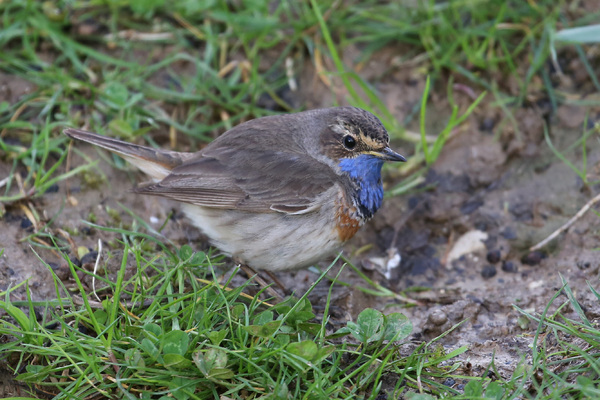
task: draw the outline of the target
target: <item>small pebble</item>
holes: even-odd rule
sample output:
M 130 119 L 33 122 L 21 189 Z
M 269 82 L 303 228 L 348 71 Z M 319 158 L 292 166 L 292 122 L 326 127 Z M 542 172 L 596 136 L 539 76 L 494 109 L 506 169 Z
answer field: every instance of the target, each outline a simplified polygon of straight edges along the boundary
M 489 231 L 488 230 L 488 224 L 484 221 L 479 221 L 474 224 L 475 229 L 485 232 Z
M 76 274 L 78 278 L 80 281 L 84 279 L 85 275 L 86 274 L 82 271 L 80 270 L 76 272 Z
M 521 202 L 523 203 L 516 202 L 509 207 L 509 211 L 514 217 L 516 221 L 529 221 L 533 219 L 533 214 L 532 207 L 529 203 Z
M 70 271 L 69 267 L 66 262 L 64 262 L 60 264 L 53 262 L 49 262 L 46 264 L 48 264 L 56 275 L 61 281 L 65 281 L 68 279 L 70 275 Z
M 59 327 L 59 323 L 58 322 L 54 322 L 45 326 L 45 329 L 50 330 L 54 330 L 58 328 Z
M 482 269 L 481 274 L 483 278 L 487 279 L 491 278 L 496 275 L 497 271 L 495 266 L 491 265 L 487 265 Z
M 443 381 L 443 385 L 450 387 L 452 387 L 457 382 L 452 378 L 446 378 L 444 382 Z
M 83 325 L 79 325 L 78 327 L 78 331 L 83 334 L 86 335 L 88 335 L 92 333 L 87 327 Z
M 503 261 L 502 266 L 502 270 L 509 273 L 514 273 L 518 272 L 518 266 L 514 263 L 510 261 Z
M 460 208 L 460 212 L 464 215 L 468 215 L 472 213 L 482 206 L 484 203 L 484 201 L 480 199 L 476 199 L 474 200 L 470 200 L 464 203 Z
M 21 222 L 20 227 L 23 229 L 27 229 L 33 226 L 33 225 L 30 220 L 26 217 L 23 217 L 21 220 Z
M 590 262 L 586 262 L 578 261 L 576 264 L 578 268 L 583 270 L 588 269 L 591 267 L 591 263 Z
M 497 249 L 496 249 L 488 252 L 486 256 L 487 261 L 493 264 L 494 264 L 500 261 L 501 257 L 501 251 Z
M 534 266 L 540 263 L 540 262 L 544 257 L 544 256 L 541 252 L 537 251 L 533 251 L 523 256 L 521 260 L 523 264 Z
M 431 311 L 428 317 L 428 321 L 434 325 L 436 326 L 440 326 L 444 324 L 448 321 L 448 317 L 444 311 L 438 308 L 436 308 Z
M 483 301 L 479 298 L 476 296 L 471 294 L 467 294 L 466 297 L 467 299 L 476 304 L 478 304 L 482 305 L 483 303 Z
M 7 138 L 3 138 L 3 142 L 7 145 L 18 147 L 24 146 L 23 142 L 18 138 L 5 137 Z
M 69 255 L 69 258 L 72 264 L 78 267 L 81 267 L 81 262 L 77 256 L 75 255 Z
M 501 233 L 502 237 L 508 240 L 513 240 L 517 238 L 516 232 L 510 227 L 506 227 Z
M 417 197 L 413 196 L 408 199 L 408 205 L 409 209 L 413 209 L 416 207 L 421 203 L 421 199 Z
M 486 117 L 480 124 L 479 128 L 481 131 L 492 132 L 493 129 L 495 125 L 495 121 L 494 119 L 490 117 Z
M 52 185 L 46 189 L 46 193 L 55 193 L 59 191 L 59 187 L 58 184 L 54 184 Z
M 95 265 L 98 255 L 97 251 L 91 251 L 87 253 L 81 258 L 81 265 L 86 267 L 84 268 L 90 270 L 91 270 L 90 266 L 90 264 L 92 268 Z

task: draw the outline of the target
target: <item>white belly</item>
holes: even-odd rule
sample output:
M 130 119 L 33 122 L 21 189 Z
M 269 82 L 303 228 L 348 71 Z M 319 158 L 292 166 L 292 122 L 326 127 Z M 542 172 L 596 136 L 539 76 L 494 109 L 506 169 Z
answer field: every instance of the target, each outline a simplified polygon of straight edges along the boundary
M 276 212 L 266 213 L 251 213 L 233 210 L 226 210 L 202 207 L 184 203 L 183 209 L 192 222 L 210 238 L 212 244 L 227 254 L 238 258 L 254 269 L 261 269 L 275 271 L 307 267 L 334 253 L 342 245 L 335 227 L 333 207 L 333 201 L 319 209 L 306 214 L 293 215 Z

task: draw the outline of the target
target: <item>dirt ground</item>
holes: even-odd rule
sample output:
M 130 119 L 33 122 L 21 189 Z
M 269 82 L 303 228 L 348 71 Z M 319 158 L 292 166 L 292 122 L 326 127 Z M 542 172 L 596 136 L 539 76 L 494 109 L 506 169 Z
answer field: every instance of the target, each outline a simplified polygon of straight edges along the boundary
M 455 131 L 419 191 L 411 195 L 387 198 L 375 218 L 346 246 L 345 254 L 374 280 L 398 293 L 417 286 L 429 290 L 405 294 L 419 302 L 411 308 L 395 299 L 367 295 L 355 287 L 335 286 L 332 318 L 341 325 L 367 307 L 404 312 L 414 324 L 413 340 L 430 340 L 465 319 L 464 323 L 440 341 L 449 350 L 468 344 L 470 350 L 461 357 L 472 366 L 468 374 L 482 373 L 495 356 L 496 365 L 503 376 L 508 378 L 523 355 L 528 354 L 536 324 L 523 322 L 513 306 L 540 313 L 561 286 L 561 274 L 570 286 L 590 319 L 600 319 L 600 308 L 587 285 L 597 288 L 600 263 L 600 217 L 589 212 L 538 254 L 529 255 L 528 248 L 561 226 L 592 198 L 598 187 L 587 188 L 574 172 L 553 155 L 543 138 L 544 123 L 548 123 L 554 145 L 562 150 L 581 138 L 585 116 L 589 112 L 588 126 L 600 122 L 600 109 L 561 104 L 554 113 L 545 91 L 531 92 L 522 107 L 508 105 L 510 117 L 497 106 L 490 93 L 469 119 Z M 103 240 L 105 251 L 118 235 L 89 227 L 84 222 L 93 213 L 99 226 L 111 226 L 117 218 L 129 222 L 133 220 L 118 204 L 126 206 L 157 229 L 174 210 L 162 234 L 178 245 L 188 243 L 199 250 L 208 248 L 203 236 L 182 217 L 178 204 L 159 198 L 137 196 L 127 190 L 144 179 L 139 172 L 116 170 L 101 159 L 96 151 L 79 143 L 76 147 L 99 162 L 91 176 L 106 176 L 96 188 L 86 185 L 81 175 L 63 182 L 42 197 L 24 204 L 35 209 L 47 221 L 54 219 L 48 228 L 32 226 L 21 204 L 6 204 L 6 215 L 0 219 L 0 248 L 5 249 L 0 261 L 0 291 L 28 279 L 34 300 L 54 297 L 55 289 L 43 260 L 66 278 L 64 263 L 55 251 L 32 246 L 22 239 L 37 228 L 52 230 L 56 236 L 69 238 L 73 247 L 85 246 L 96 250 L 98 240 Z M 426 77 L 411 67 L 391 67 L 395 53 L 384 49 L 360 72 L 366 79 L 377 79 L 376 88 L 391 111 L 401 122 L 420 101 Z M 335 100 L 308 63 L 298 70 L 299 93 L 293 95 L 309 108 L 330 106 Z M 594 93 L 594 87 L 581 71 L 584 67 L 575 61 L 565 64 L 562 78 L 553 75 L 555 88 L 579 100 Z M 436 83 L 428 108 L 428 133 L 433 135 L 444 125 L 450 113 L 445 82 Z M 291 290 L 302 294 L 318 276 L 311 269 L 277 274 L 280 280 Z M 31 89 L 31 84 L 12 76 L 0 75 L 0 100 L 11 100 Z M 590 181 L 598 180 L 600 173 L 600 147 L 597 134 L 588 140 L 587 159 Z M 454 99 L 464 109 L 481 90 L 456 82 Z M 386 277 L 377 265 L 391 254 L 401 254 L 401 263 Z M 322 282 L 310 296 L 316 310 L 320 310 L 330 285 Z M 469 237 L 476 250 L 450 261 L 458 243 Z M 395 170 L 385 169 L 385 186 L 390 189 L 402 179 Z M 363 287 L 367 285 L 347 267 L 341 279 Z M 575 165 L 582 165 L 581 146 L 566 154 Z M 516 85 L 507 78 L 502 90 L 516 96 Z M 397 141 L 392 146 L 409 157 L 410 146 Z M 6 161 L 0 162 L 0 178 L 9 173 L 11 165 Z M 164 132 L 152 134 L 160 143 L 166 142 Z M 25 299 L 24 291 L 16 291 L 14 300 Z M 343 105 L 344 91 L 338 91 L 335 96 Z M 83 162 L 80 157 L 73 156 L 72 165 Z M 414 121 L 406 129 L 417 131 L 418 127 Z M 563 58 L 576 57 L 567 50 Z M 66 201 L 69 193 L 77 203 Z M 352 50 L 344 55 L 351 60 Z

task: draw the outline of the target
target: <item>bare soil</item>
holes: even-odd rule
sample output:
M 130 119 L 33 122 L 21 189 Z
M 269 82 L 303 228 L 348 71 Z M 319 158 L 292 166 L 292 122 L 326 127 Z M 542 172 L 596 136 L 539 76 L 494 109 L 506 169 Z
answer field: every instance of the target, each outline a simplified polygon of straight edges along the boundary
M 355 287 L 367 285 L 347 267 L 340 279 L 353 283 L 353 287 L 335 286 L 332 318 L 340 325 L 367 307 L 404 312 L 414 324 L 413 340 L 431 340 L 457 323 L 465 322 L 440 341 L 448 350 L 468 344 L 463 373 L 481 374 L 494 358 L 501 374 L 508 377 L 529 349 L 536 326 L 521 319 L 513 305 L 540 313 L 562 284 L 561 275 L 568 283 L 590 319 L 600 319 L 600 307 L 587 285 L 598 287 L 600 235 L 600 218 L 591 211 L 539 253 L 530 255 L 528 249 L 563 224 L 597 193 L 598 187 L 585 187 L 577 174 L 553 155 L 544 140 L 543 127 L 547 122 L 554 145 L 561 150 L 580 139 L 586 112 L 589 124 L 600 122 L 600 109 L 561 104 L 555 113 L 542 89 L 529 95 L 524 106 L 507 106 L 513 117 L 505 115 L 489 94 L 470 119 L 456 130 L 419 191 L 409 196 L 387 198 L 375 218 L 346 246 L 345 253 L 356 265 L 368 267 L 365 272 L 378 283 L 397 292 L 420 286 L 428 291 L 406 293 L 419 304 L 409 307 L 395 299 L 369 296 Z M 55 251 L 33 246 L 23 239 L 36 229 L 48 229 L 70 241 L 73 256 L 80 245 L 95 250 L 100 239 L 110 264 L 121 263 L 110 244 L 119 235 L 91 228 L 83 222 L 94 213 L 97 225 L 132 224 L 133 220 L 120 205 L 133 210 L 155 229 L 168 220 L 162 234 L 176 245 L 190 244 L 197 249 L 207 249 L 205 238 L 181 216 L 178 204 L 163 199 L 137 196 L 127 190 L 144 179 L 140 173 L 115 169 L 102 160 L 90 176 L 72 178 L 37 200 L 5 205 L 6 213 L 0 221 L 0 248 L 5 249 L 0 261 L 0 291 L 28 279 L 34 300 L 51 298 L 56 294 L 47 263 L 69 282 L 65 263 Z M 373 80 L 389 108 L 400 121 L 409 116 L 423 93 L 424 77 L 413 66 L 392 66 L 398 50 L 386 49 L 360 70 L 364 77 Z M 335 97 L 308 63 L 298 70 L 299 91 L 292 96 L 302 99 L 307 108 L 330 106 L 336 100 L 343 104 L 344 90 L 335 91 Z M 595 89 L 576 62 L 565 67 L 563 79 L 553 76 L 556 89 L 582 100 Z M 430 99 L 428 129 L 432 135 L 444 125 L 450 112 L 444 82 L 438 82 Z M 481 249 L 450 262 L 447 255 L 465 233 L 476 230 L 488 235 Z M 312 270 L 276 274 L 291 291 L 302 294 L 318 276 Z M 2 75 L 0 79 L 0 101 L 11 101 L 31 90 L 31 83 Z M 596 138 L 587 142 L 588 171 L 592 182 L 600 177 L 600 145 Z M 455 101 L 465 109 L 479 89 L 455 83 Z M 403 257 L 387 279 L 376 266 L 378 260 L 396 252 Z M 49 227 L 31 226 L 22 206 L 34 208 L 46 221 L 55 218 Z M 324 281 L 310 296 L 316 310 L 321 310 L 330 285 Z M 385 185 L 390 189 L 402 179 L 395 170 L 386 169 Z M 509 78 L 497 77 L 503 90 L 515 96 L 515 86 Z M 581 147 L 566 154 L 575 165 L 582 165 Z M 94 159 L 99 158 L 97 151 L 77 143 L 77 147 Z M 7 160 L 0 162 L 0 175 L 10 172 L 11 165 Z M 159 143 L 167 143 L 165 132 L 153 133 Z M 392 143 L 402 152 L 411 148 L 400 141 Z M 14 300 L 25 300 L 25 293 L 16 290 Z M 88 185 L 91 178 L 101 177 L 97 187 Z M 345 55 L 350 66 L 354 50 L 349 49 Z M 72 165 L 83 162 L 73 154 Z M 418 130 L 414 120 L 406 129 Z

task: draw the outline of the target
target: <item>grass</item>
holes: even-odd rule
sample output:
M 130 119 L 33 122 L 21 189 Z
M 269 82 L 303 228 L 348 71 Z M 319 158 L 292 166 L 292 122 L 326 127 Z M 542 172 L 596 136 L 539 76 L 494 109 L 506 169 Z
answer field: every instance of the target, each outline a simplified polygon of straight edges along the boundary
M 598 361 L 600 354 L 600 332 L 597 321 L 590 321 L 576 299 L 567 282 L 563 278 L 563 286 L 553 297 L 541 315 L 534 315 L 516 307 L 522 313 L 538 325 L 532 346 L 533 357 L 531 366 L 515 372 L 516 377 L 522 373 L 525 379 L 514 379 L 509 382 L 510 387 L 514 387 L 517 391 L 522 390 L 527 382 L 531 385 L 529 389 L 547 398 L 561 398 L 565 396 L 577 398 L 594 398 L 600 395 L 598 380 L 600 373 L 598 366 Z M 565 296 L 566 300 L 552 313 L 548 310 L 560 296 Z M 568 308 L 574 310 L 578 318 L 574 319 L 567 318 L 563 315 L 563 311 Z M 589 289 L 600 302 L 600 295 L 590 284 Z
M 463 348 L 448 354 L 423 344 L 408 357 L 398 357 L 396 343 L 406 340 L 413 327 L 403 314 L 384 315 L 372 308 L 362 311 L 356 322 L 332 332 L 329 318 L 316 320 L 311 304 L 305 299 L 312 289 L 298 299 L 291 298 L 274 306 L 242 293 L 250 282 L 236 288 L 215 284 L 211 262 L 205 253 L 195 253 L 186 245 L 174 253 L 146 252 L 139 236 L 131 236 L 132 247 L 126 245 L 121 266 L 114 279 L 98 276 L 111 295 L 99 303 L 84 289 L 77 272 L 91 274 L 71 264 L 72 274 L 76 287 L 71 291 L 54 275 L 57 299 L 45 302 L 10 302 L 10 291 L 0 293 L 5 300 L 0 304 L 16 322 L 0 321 L 0 334 L 18 339 L 0 345 L 0 352 L 10 355 L 7 360 L 18 373 L 16 380 L 36 384 L 33 393 L 53 395 L 56 399 L 79 398 L 163 398 L 190 399 L 213 398 L 350 398 L 358 395 L 374 399 L 381 390 L 381 381 L 388 376 L 400 376 L 392 390 L 398 393 L 419 384 L 447 390 L 435 380 L 453 371 L 452 365 L 443 368 L 437 365 L 467 350 Z M 126 257 L 134 257 L 138 266 L 135 276 L 125 278 Z M 38 307 L 43 318 L 37 318 L 33 307 Z M 325 276 L 324 272 L 313 284 L 313 289 Z M 329 297 L 325 304 L 325 316 L 330 306 Z M 18 307 L 29 307 L 29 316 Z
M 377 113 L 396 141 L 414 155 L 401 172 L 405 181 L 387 192 L 393 195 L 405 194 L 420 184 L 453 132 L 486 101 L 501 109 L 502 124 L 513 124 L 519 132 L 512 111 L 547 96 L 554 110 L 562 104 L 599 104 L 593 99 L 575 99 L 552 88 L 548 63 L 560 67 L 558 46 L 572 46 L 594 85 L 600 87 L 582 46 L 598 28 L 571 31 L 565 28 L 590 25 L 600 17 L 600 12 L 579 14 L 563 1 L 460 0 L 443 2 L 315 1 L 299 2 L 255 0 L 251 2 L 81 1 L 20 1 L 0 2 L 0 72 L 8 77 L 16 95 L 0 102 L 0 157 L 10 170 L 0 187 L 0 212 L 21 208 L 36 229 L 22 240 L 37 250 L 50 248 L 65 257 L 70 243 L 51 219 L 37 211 L 36 203 L 47 191 L 77 174 L 90 184 L 103 184 L 91 159 L 80 166 L 71 165 L 61 128 L 72 125 L 127 139 L 180 148 L 196 147 L 242 121 L 279 112 L 297 111 L 307 107 L 299 94 L 289 89 L 292 76 L 299 76 L 304 68 L 313 68 L 335 97 Z M 324 299 L 325 311 L 318 315 L 306 299 L 308 293 L 275 306 L 243 293 L 253 282 L 237 287 L 218 283 L 212 268 L 219 258 L 155 239 L 161 235 L 131 211 L 132 218 L 123 223 L 114 211 L 113 227 L 92 226 L 114 235 L 109 252 L 124 255 L 115 274 L 96 273 L 98 300 L 83 282 L 93 274 L 69 262 L 71 287 L 67 287 L 53 273 L 56 298 L 34 302 L 26 282 L 0 292 L 1 367 L 15 372 L 17 381 L 30 385 L 32 396 L 63 398 L 371 398 L 381 396 L 426 399 L 436 397 L 509 399 L 518 397 L 542 399 L 598 397 L 598 323 L 586 319 L 566 282 L 541 315 L 520 309 L 525 319 L 537 325 L 532 347 L 510 378 L 463 376 L 457 358 L 469 349 L 443 349 L 440 338 L 417 344 L 409 342 L 411 325 L 404 316 L 368 309 L 339 329 L 327 318 L 331 298 Z M 376 89 L 389 73 L 411 67 L 425 83 L 423 100 L 399 121 Z M 432 114 L 425 109 L 433 94 L 446 92 L 451 113 L 439 135 L 428 134 Z M 381 76 L 366 81 L 359 71 L 389 46 L 397 48 L 398 55 Z M 565 155 L 546 135 L 553 152 L 589 185 L 586 161 L 579 169 Z M 587 158 L 587 144 L 597 131 L 586 128 L 576 145 Z M 454 96 L 456 84 L 474 93 L 467 105 Z M 548 312 L 563 292 L 568 299 L 552 313 Z M 395 295 L 374 283 L 373 294 Z M 420 135 L 404 129 L 418 120 Z M 345 53 L 350 45 L 359 50 L 352 59 Z M 133 276 L 126 275 L 128 261 L 136 266 Z M 16 292 L 27 294 L 27 300 L 14 301 Z M 443 384 L 449 380 L 465 382 L 451 387 Z
M 461 375 L 453 359 L 468 350 L 465 346 L 449 352 L 437 344 L 441 336 L 430 342 L 409 346 L 409 353 L 400 351 L 412 329 L 410 322 L 400 313 L 385 315 L 373 309 L 363 310 L 355 321 L 335 330 L 327 317 L 317 318 L 306 296 L 325 276 L 326 270 L 305 295 L 273 305 L 242 293 L 250 282 L 235 288 L 215 283 L 212 261 L 205 253 L 192 251 L 186 244 L 175 253 L 144 250 L 146 240 L 131 231 L 117 276 L 97 275 L 104 286 L 98 293 L 111 293 L 99 302 L 83 287 L 81 274 L 90 276 L 90 272 L 70 264 L 74 287 L 68 288 L 53 274 L 57 298 L 46 301 L 10 301 L 10 295 L 18 286 L 1 293 L 0 305 L 12 319 L 0 319 L 0 335 L 13 339 L 0 344 L 4 360 L 16 373 L 16 380 L 32 385 L 31 395 L 59 399 L 82 398 L 202 399 L 211 398 L 365 398 L 374 399 L 384 394 L 396 399 L 401 394 L 414 398 L 534 398 L 539 399 L 596 397 L 598 392 L 600 344 L 597 324 L 586 317 L 566 282 L 551 300 L 541 315 L 519 309 L 525 318 L 537 326 L 532 344 L 532 359 L 518 364 L 512 377 L 503 379 L 496 375 L 493 362 L 484 378 Z M 126 278 L 127 257 L 135 258 L 136 274 Z M 445 386 L 448 380 L 468 382 L 461 391 Z M 579 318 L 565 317 L 570 307 Z M 567 299 L 556 307 L 556 302 L 563 293 Z M 325 302 L 325 316 L 332 300 L 328 297 Z M 590 286 L 591 291 L 600 302 L 600 295 Z M 420 390 L 431 394 L 417 395 Z

